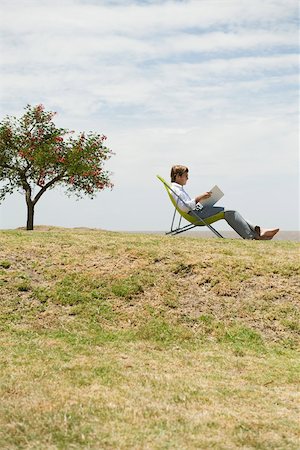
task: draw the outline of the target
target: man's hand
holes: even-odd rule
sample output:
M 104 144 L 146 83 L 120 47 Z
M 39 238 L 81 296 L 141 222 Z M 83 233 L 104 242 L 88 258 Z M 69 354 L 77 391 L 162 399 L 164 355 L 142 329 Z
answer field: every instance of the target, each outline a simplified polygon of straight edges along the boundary
M 201 202 L 203 200 L 207 199 L 211 197 L 212 193 L 213 192 L 210 191 L 206 192 L 200 195 L 195 198 L 196 202 L 197 203 Z

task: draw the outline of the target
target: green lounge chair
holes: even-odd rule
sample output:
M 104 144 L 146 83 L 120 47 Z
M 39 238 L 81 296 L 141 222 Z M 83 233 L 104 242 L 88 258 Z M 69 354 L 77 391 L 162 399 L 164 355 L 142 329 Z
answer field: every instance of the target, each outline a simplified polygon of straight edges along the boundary
M 192 229 L 198 226 L 207 226 L 218 238 L 224 238 L 221 234 L 210 225 L 219 220 L 224 219 L 224 212 L 221 212 L 215 215 L 205 219 L 201 219 L 192 209 L 189 213 L 183 211 L 178 207 L 178 203 L 179 197 L 174 191 L 170 185 L 161 177 L 158 174 L 157 177 L 163 184 L 174 207 L 175 208 L 171 225 L 171 228 L 169 232 L 166 232 L 167 235 L 175 235 Z M 174 228 L 174 224 L 176 213 L 180 214 L 179 215 L 179 221 L 178 226 Z M 180 227 L 182 218 L 183 218 L 190 223 Z M 171 191 L 177 198 L 177 202 L 171 194 Z

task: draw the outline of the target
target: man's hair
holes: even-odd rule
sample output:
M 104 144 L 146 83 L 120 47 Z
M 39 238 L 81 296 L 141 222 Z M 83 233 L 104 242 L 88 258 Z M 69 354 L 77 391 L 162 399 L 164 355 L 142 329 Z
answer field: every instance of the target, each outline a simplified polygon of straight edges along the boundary
M 181 176 L 185 173 L 188 173 L 189 169 L 185 166 L 179 165 L 174 165 L 171 169 L 171 182 L 175 182 L 176 181 L 176 177 L 177 175 Z

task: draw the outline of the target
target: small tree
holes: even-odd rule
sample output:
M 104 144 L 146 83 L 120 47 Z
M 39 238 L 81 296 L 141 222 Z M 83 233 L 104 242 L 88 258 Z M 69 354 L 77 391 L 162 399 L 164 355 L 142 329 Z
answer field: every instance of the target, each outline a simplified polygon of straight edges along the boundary
M 68 130 L 56 127 L 52 119 L 56 113 L 45 111 L 43 105 L 33 106 L 28 105 L 25 109 L 25 114 L 19 119 L 12 117 L 6 117 L 0 124 L 0 201 L 17 189 L 24 191 L 27 207 L 27 230 L 33 230 L 34 214 L 35 206 L 43 194 L 48 190 L 59 184 L 65 187 L 69 195 L 74 194 L 80 198 L 86 194 L 93 199 L 97 192 L 112 186 L 109 178 L 110 174 L 102 168 L 104 163 L 113 153 L 102 143 L 106 140 L 106 136 L 91 132 L 83 133 L 76 137 Z

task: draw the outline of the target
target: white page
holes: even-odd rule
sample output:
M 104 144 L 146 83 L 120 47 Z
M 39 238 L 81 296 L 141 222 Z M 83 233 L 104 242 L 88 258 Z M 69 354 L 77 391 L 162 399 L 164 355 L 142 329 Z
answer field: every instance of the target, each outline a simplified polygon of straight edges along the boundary
M 224 194 L 216 184 L 211 190 L 210 188 L 210 192 L 212 192 L 212 194 L 210 198 L 205 199 L 200 202 L 203 207 L 212 206 L 224 196 Z

